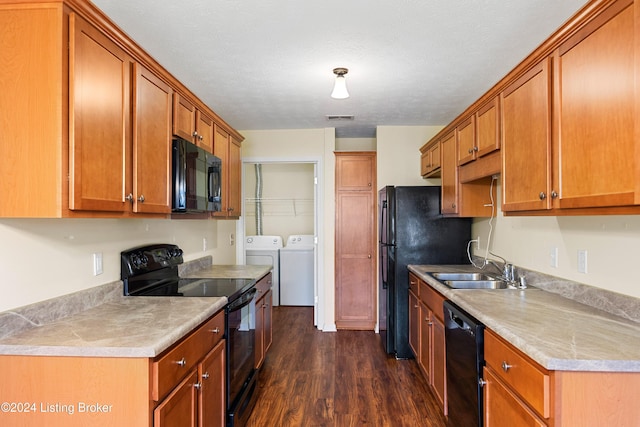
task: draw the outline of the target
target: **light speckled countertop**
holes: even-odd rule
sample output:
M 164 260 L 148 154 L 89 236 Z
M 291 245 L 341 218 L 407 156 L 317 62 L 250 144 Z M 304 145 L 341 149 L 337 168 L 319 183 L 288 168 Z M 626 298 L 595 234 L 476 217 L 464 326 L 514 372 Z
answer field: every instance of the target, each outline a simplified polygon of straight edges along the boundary
M 103 357 L 155 357 L 224 307 L 228 300 L 224 297 L 126 297 L 122 295 L 122 282 L 119 281 L 0 313 L 0 355 L 90 356 Z M 270 271 L 270 266 L 221 265 L 212 266 L 209 258 L 187 263 L 185 271 L 189 273 L 183 277 L 222 278 L 238 278 L 259 279 Z
M 413 265 L 408 268 L 431 286 L 530 357 L 549 370 L 640 372 L 640 324 L 632 321 L 535 287 L 524 290 L 511 289 L 493 290 L 469 290 L 451 289 L 426 273 L 434 272 L 478 271 L 470 265 L 458 266 L 437 266 Z

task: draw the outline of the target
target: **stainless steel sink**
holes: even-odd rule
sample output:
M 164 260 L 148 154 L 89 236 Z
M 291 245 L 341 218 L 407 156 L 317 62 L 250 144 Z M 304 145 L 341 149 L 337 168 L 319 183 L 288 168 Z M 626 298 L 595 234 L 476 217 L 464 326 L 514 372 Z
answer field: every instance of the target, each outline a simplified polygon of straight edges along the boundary
M 433 277 L 440 281 L 479 281 L 494 280 L 494 278 L 485 274 L 481 273 L 472 273 L 430 273 Z
M 505 281 L 493 279 L 489 279 L 485 280 L 443 280 L 442 282 L 447 286 L 453 289 L 506 289 L 510 287 L 508 283 Z

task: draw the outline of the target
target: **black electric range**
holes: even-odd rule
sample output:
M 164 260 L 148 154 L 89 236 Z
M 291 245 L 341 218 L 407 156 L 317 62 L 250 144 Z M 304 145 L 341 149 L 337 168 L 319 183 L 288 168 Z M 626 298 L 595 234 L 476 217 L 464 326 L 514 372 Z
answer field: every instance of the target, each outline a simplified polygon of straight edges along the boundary
M 227 297 L 230 303 L 255 286 L 256 281 L 252 279 L 220 278 L 180 278 L 178 272 L 178 265 L 183 263 L 182 251 L 178 246 L 169 244 L 153 244 L 134 248 L 121 252 L 121 278 L 124 284 L 124 295 L 131 296 L 168 296 L 191 297 Z

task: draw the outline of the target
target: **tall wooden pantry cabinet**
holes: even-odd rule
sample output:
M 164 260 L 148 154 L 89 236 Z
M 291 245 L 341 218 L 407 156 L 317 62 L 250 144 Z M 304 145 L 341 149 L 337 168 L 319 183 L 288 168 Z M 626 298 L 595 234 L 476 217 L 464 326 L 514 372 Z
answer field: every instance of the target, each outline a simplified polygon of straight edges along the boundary
M 376 321 L 376 173 L 376 152 L 336 152 L 336 228 L 335 233 L 336 255 L 336 294 L 335 319 L 337 329 L 374 330 Z

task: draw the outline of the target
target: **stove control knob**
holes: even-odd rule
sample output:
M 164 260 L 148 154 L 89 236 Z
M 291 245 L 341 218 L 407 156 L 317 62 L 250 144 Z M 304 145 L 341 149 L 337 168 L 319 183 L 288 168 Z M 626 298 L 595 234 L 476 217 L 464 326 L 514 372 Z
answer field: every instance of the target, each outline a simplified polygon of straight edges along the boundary
M 180 248 L 174 247 L 176 248 L 171 249 L 170 252 L 170 257 L 176 258 L 182 256 L 183 252 Z

